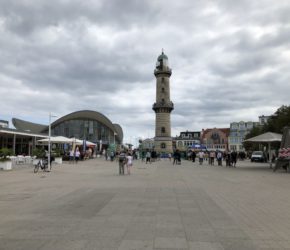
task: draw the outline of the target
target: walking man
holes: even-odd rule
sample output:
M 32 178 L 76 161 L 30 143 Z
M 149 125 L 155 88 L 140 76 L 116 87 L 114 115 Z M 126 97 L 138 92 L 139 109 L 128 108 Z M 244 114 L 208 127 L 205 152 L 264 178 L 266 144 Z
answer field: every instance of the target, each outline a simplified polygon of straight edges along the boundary
M 122 151 L 119 156 L 119 175 L 124 175 L 124 167 L 126 163 L 126 155 L 124 151 Z
M 146 153 L 146 164 L 149 163 L 151 163 L 151 153 L 148 149 Z
M 199 165 L 202 165 L 203 164 L 204 156 L 204 152 L 202 151 L 201 150 L 198 154 L 199 161 Z

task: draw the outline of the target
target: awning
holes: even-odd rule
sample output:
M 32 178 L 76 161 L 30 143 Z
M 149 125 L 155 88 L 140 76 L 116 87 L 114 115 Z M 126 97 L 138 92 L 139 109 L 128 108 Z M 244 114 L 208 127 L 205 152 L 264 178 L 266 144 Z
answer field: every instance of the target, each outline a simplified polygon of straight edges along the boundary
M 189 147 L 192 149 L 200 149 L 201 150 L 206 149 L 206 146 L 201 144 L 194 144 Z

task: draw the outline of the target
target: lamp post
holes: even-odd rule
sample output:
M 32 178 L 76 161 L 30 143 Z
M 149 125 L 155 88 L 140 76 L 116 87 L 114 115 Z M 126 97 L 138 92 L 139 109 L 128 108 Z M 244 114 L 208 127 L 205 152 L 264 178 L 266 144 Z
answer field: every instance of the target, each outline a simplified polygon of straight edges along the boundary
M 115 137 L 117 134 L 118 133 L 114 132 L 114 146 L 115 144 Z
M 51 166 L 50 162 L 51 156 L 51 118 L 53 117 L 57 117 L 53 115 L 52 115 L 50 111 L 49 116 L 49 135 L 48 150 L 48 167 L 49 171 L 51 170 Z
M 117 148 L 116 143 L 116 137 L 117 133 L 114 131 L 114 152 L 116 153 Z

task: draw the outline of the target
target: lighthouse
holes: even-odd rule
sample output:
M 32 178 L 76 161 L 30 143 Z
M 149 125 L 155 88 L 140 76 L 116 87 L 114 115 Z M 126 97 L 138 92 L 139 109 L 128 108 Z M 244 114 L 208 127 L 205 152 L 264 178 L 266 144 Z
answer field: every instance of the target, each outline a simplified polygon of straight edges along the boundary
M 154 142 L 155 150 L 159 153 L 172 153 L 173 149 L 172 145 L 171 128 L 171 113 L 174 108 L 174 104 L 170 99 L 170 79 L 172 71 L 169 67 L 167 54 L 166 56 L 162 50 L 162 54 L 158 56 L 155 71 L 154 69 L 154 74 L 156 78 L 156 102 L 154 103 L 152 108 L 155 112 L 156 117 L 155 120 L 155 133 Z

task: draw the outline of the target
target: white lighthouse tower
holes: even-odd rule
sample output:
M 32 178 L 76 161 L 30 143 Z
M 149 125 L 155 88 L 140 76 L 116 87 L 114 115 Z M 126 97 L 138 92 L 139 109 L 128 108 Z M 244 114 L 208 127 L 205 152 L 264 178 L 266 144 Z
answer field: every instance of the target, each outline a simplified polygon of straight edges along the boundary
M 153 109 L 156 115 L 155 124 L 155 139 L 154 137 L 155 150 L 160 153 L 172 153 L 173 149 L 172 145 L 171 128 L 171 112 L 174 108 L 174 104 L 170 99 L 170 77 L 172 72 L 168 64 L 168 58 L 162 50 L 162 54 L 158 56 L 155 71 L 154 69 L 154 74 L 156 78 L 156 101 L 153 105 Z

